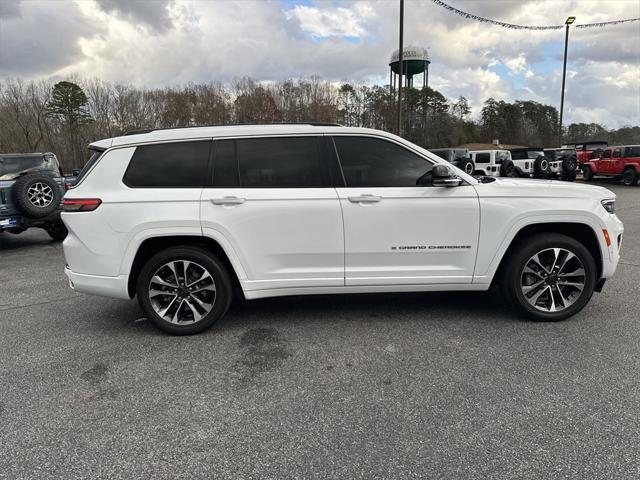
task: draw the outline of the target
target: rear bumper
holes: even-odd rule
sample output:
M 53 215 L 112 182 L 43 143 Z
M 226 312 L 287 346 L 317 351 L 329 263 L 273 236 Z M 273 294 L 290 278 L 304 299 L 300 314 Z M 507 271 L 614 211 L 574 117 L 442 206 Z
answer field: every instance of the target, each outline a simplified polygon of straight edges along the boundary
M 69 284 L 72 289 L 79 292 L 94 295 L 104 296 L 123 299 L 130 299 L 128 291 L 128 275 L 121 275 L 114 277 L 81 274 L 72 272 L 67 266 L 64 271 L 69 280 Z

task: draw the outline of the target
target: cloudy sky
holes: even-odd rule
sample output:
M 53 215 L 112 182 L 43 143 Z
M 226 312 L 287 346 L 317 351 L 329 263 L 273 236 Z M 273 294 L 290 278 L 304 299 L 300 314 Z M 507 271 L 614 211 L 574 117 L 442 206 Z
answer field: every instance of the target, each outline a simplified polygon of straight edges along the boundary
M 333 81 L 350 80 L 382 84 L 388 82 L 388 58 L 397 45 L 398 0 L 0 0 L 0 77 L 56 78 L 77 75 L 150 87 L 217 80 L 230 81 L 234 78 L 247 75 L 263 81 L 317 75 Z M 476 111 L 488 96 L 506 100 L 529 99 L 559 106 L 564 31 L 516 31 L 465 20 L 426 0 L 406 0 L 405 43 L 428 47 L 431 56 L 430 85 L 452 99 L 464 94 Z M 571 30 L 565 119 L 570 122 L 597 122 L 612 127 L 640 124 L 640 22 L 600 29 Z M 568 15 L 575 15 L 577 24 L 640 16 L 640 0 L 448 0 L 450 4 L 462 10 L 508 22 L 533 25 L 562 24 Z

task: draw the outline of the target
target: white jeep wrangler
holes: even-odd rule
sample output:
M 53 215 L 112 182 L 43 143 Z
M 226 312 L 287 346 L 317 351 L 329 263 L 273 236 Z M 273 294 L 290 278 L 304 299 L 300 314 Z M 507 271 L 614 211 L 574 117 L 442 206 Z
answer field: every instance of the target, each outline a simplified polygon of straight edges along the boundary
M 499 177 L 530 177 L 533 173 L 533 163 L 527 160 L 522 159 L 514 160 L 511 155 L 511 152 L 507 150 L 478 150 L 469 152 L 471 158 L 475 165 L 475 175 L 481 175 Z
M 483 291 L 495 283 L 501 285 L 506 299 L 532 320 L 562 320 L 580 311 L 617 268 L 623 227 L 615 212 L 615 194 L 601 187 L 560 182 L 484 178 L 480 181 L 425 150 L 397 136 L 374 130 L 310 124 L 304 125 L 232 126 L 157 130 L 98 141 L 90 147 L 98 152 L 63 199 L 62 219 L 70 231 L 63 244 L 70 284 L 77 291 L 126 299 L 136 297 L 148 317 L 159 328 L 175 334 L 192 334 L 207 328 L 226 313 L 235 286 L 249 299 L 285 295 L 448 290 Z

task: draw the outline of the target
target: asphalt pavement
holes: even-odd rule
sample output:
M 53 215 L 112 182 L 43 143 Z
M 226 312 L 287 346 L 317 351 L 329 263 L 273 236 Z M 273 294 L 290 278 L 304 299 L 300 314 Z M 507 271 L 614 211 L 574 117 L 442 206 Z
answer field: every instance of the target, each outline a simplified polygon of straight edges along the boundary
M 241 478 L 246 479 L 359 478 L 505 478 L 640 478 L 640 189 L 609 183 L 618 196 L 618 212 L 626 227 L 621 261 L 616 275 L 579 315 L 560 323 L 534 323 L 521 320 L 506 309 L 498 293 L 430 293 L 293 297 L 235 302 L 225 318 L 206 333 L 190 337 L 171 337 L 156 330 L 145 320 L 136 302 L 86 296 L 67 288 L 61 244 L 50 241 L 45 231 L 34 230 L 18 235 L 0 234 L 0 478 L 124 478 Z

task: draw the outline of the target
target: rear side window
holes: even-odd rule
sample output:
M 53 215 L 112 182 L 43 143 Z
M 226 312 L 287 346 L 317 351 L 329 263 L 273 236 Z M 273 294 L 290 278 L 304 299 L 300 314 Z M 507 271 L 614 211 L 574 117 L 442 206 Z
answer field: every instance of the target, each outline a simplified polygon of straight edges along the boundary
M 208 163 L 211 141 L 191 141 L 137 146 L 123 180 L 127 186 L 135 188 L 197 188 L 206 186 L 208 167 Z
M 602 156 L 602 158 L 610 158 L 611 156 L 611 150 L 605 150 Z
M 240 139 L 236 140 L 236 150 L 240 183 L 240 187 L 257 188 L 298 188 L 321 187 L 325 185 L 325 178 L 319 138 L 315 137 L 276 137 L 268 138 Z
M 625 150 L 625 157 L 629 158 L 630 157 L 640 157 L 640 146 L 635 146 L 631 147 L 626 147 Z
M 352 187 L 413 187 L 430 183 L 427 174 L 432 171 L 433 164 L 422 157 L 390 141 L 367 137 L 350 137 L 336 136 L 334 138 L 347 186 Z
M 490 161 L 490 153 L 477 153 L 475 156 L 475 163 L 489 163 Z

